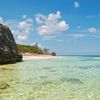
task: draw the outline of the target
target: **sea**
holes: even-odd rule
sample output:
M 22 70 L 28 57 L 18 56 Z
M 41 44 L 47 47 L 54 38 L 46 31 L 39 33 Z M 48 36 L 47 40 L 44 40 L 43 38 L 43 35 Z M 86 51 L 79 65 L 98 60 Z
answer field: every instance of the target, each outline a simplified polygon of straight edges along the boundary
M 58 56 L 53 58 L 47 59 L 31 59 L 25 60 L 22 62 L 14 64 L 2 65 L 0 65 L 0 100 L 100 100 L 100 56 Z

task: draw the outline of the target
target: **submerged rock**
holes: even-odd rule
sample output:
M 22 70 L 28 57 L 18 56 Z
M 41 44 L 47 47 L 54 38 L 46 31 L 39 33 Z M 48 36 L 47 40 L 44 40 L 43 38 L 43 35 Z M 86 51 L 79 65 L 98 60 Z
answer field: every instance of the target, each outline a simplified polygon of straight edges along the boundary
M 83 84 L 83 80 L 82 82 L 81 80 L 77 78 L 72 78 L 64 77 L 60 80 L 62 81 L 65 82 L 63 81 L 69 82 L 75 84 Z
M 5 83 L 0 83 L 0 89 L 7 89 L 9 86 L 9 84 Z
M 11 31 L 10 30 L 7 26 L 0 24 L 0 64 L 4 64 L 17 62 L 22 61 L 22 56 L 18 51 L 14 38 Z

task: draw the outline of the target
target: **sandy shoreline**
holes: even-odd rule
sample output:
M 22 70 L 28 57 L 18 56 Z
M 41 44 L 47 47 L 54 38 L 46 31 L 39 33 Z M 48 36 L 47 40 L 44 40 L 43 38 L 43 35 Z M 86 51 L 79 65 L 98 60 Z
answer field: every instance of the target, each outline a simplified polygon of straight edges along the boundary
M 55 56 L 23 56 L 23 60 L 27 60 L 34 59 L 47 59 L 58 58 Z
M 23 56 L 23 60 L 38 59 L 48 59 L 57 58 L 57 56 L 46 55 L 36 54 L 22 54 Z

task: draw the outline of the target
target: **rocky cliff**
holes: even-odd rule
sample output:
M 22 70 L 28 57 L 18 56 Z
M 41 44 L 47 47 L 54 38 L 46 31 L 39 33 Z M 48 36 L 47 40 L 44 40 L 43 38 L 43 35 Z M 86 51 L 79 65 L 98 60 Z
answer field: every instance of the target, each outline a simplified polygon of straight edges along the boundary
M 12 34 L 10 30 L 7 26 L 0 24 L 0 64 L 12 63 L 21 61 L 22 59 L 22 55 L 20 54 L 19 53 L 14 39 Z

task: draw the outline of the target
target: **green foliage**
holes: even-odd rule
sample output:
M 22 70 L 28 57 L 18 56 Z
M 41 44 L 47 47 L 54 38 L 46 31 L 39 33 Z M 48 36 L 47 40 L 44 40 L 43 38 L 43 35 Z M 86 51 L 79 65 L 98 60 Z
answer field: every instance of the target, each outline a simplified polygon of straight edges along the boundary
M 56 56 L 56 53 L 54 52 L 50 52 L 49 49 L 45 48 L 41 48 L 37 45 L 39 44 L 37 43 L 33 45 L 21 45 L 17 44 L 17 47 L 20 53 L 25 53 L 38 54 L 44 54 L 49 55 Z
M 37 43 L 36 44 L 32 46 L 28 45 L 17 45 L 17 47 L 20 53 L 31 53 L 44 54 L 46 52 L 40 48 Z M 47 48 L 47 50 L 48 50 L 48 49 Z
M 43 49 L 44 53 L 48 53 L 49 51 L 50 50 L 45 48 Z

